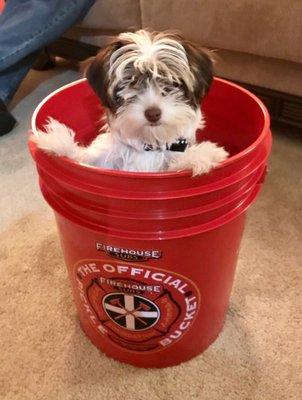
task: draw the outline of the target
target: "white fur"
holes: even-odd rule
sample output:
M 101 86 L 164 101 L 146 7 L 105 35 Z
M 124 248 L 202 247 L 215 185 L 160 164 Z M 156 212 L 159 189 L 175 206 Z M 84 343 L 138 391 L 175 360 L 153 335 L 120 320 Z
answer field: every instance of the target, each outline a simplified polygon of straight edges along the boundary
M 171 161 L 168 166 L 168 170 L 172 171 L 187 170 L 192 170 L 193 177 L 194 176 L 202 174 L 207 173 L 213 168 L 217 166 L 224 160 L 228 157 L 228 153 L 223 148 L 216 145 L 216 144 L 209 141 L 204 142 L 188 147 L 184 153 L 176 154 Z
M 193 89 L 193 76 L 191 72 L 185 50 L 181 43 L 176 40 L 169 38 L 163 33 L 159 33 L 152 38 L 147 31 L 141 30 L 134 33 L 128 32 L 120 34 L 119 38 L 130 43 L 115 51 L 111 56 L 109 74 L 115 77 L 115 83 L 128 78 L 129 67 L 134 61 L 134 66 L 141 74 L 147 71 L 152 74 L 152 79 L 164 78 L 169 80 L 179 82 L 182 78 L 191 90 Z
M 36 143 L 38 147 L 48 153 L 53 153 L 59 156 L 65 156 L 71 159 L 79 161 L 82 149 L 75 141 L 75 132 L 67 126 L 52 118 L 49 118 L 47 125 L 45 127 L 45 132 L 38 130 L 35 134 L 31 136 L 31 140 Z

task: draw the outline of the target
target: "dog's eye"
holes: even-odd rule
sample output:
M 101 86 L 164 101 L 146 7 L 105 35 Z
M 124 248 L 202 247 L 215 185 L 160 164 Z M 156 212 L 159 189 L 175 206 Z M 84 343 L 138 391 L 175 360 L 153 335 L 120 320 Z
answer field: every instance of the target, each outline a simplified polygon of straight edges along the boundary
M 120 105 L 122 102 L 123 101 L 121 95 L 120 97 L 119 91 L 116 90 L 114 93 L 113 98 L 114 102 L 118 105 Z
M 171 85 L 169 85 L 165 86 L 162 90 L 162 95 L 165 96 L 166 96 L 172 92 L 174 92 L 182 86 L 176 82 Z
M 138 78 L 136 76 L 132 76 L 131 80 L 129 84 L 130 87 L 135 87 L 133 86 L 137 85 L 138 81 Z
M 166 96 L 173 91 L 174 87 L 173 89 L 173 86 L 169 86 L 171 85 L 167 86 L 166 86 L 162 88 L 162 95 L 165 96 Z

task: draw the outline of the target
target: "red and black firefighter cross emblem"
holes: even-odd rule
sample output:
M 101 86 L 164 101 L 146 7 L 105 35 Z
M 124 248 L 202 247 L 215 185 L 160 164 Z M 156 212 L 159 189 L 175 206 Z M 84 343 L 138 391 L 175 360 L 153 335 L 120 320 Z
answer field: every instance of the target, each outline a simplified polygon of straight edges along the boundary
M 160 311 L 156 304 L 149 300 L 141 296 L 125 293 L 113 293 L 105 296 L 103 300 L 103 307 L 111 320 L 122 327 L 130 330 L 139 331 L 151 328 L 158 320 L 160 316 Z

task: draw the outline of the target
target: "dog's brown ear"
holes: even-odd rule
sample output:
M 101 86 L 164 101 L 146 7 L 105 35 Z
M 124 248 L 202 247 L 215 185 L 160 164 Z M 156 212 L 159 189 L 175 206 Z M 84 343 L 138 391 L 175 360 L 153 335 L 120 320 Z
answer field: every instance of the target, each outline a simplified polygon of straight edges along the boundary
M 213 66 L 214 60 L 213 56 L 209 50 L 202 48 L 195 44 L 186 40 L 183 44 L 187 55 L 191 71 L 194 77 L 194 95 L 196 103 L 199 104 L 202 99 L 207 93 L 210 87 L 213 80 Z
M 95 57 L 92 57 L 82 63 L 81 66 L 84 71 L 84 75 L 87 79 L 88 82 L 96 94 L 98 95 L 102 102 L 103 106 L 110 108 L 111 106 L 111 101 L 108 95 L 108 87 L 110 82 L 110 78 L 108 74 L 109 68 L 109 63 L 110 57 L 114 51 L 118 49 L 121 45 L 121 43 L 116 41 L 108 45 L 102 49 L 100 51 Z

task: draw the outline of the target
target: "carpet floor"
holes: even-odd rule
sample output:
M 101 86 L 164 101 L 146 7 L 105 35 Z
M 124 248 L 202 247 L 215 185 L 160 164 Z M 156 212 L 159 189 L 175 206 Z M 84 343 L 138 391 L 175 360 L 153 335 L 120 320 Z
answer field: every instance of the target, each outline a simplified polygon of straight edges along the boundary
M 36 104 L 50 92 L 59 86 L 77 78 L 77 73 L 63 66 L 49 72 L 31 72 L 22 85 L 13 104 L 13 111 L 20 123 L 12 133 L 0 139 L 0 179 L 1 185 L 0 246 L 0 323 L 1 329 L 0 398 L 4 400 L 87 400 L 128 398 L 135 400 L 238 400 L 297 400 L 301 398 L 301 323 L 302 285 L 300 264 L 302 257 L 301 215 L 302 193 L 302 150 L 301 133 L 280 127 L 274 131 L 274 145 L 266 184 L 256 204 L 251 207 L 242 245 L 229 311 L 224 329 L 218 339 L 207 351 L 190 361 L 178 366 L 160 370 L 145 370 L 119 363 L 106 357 L 93 346 L 81 331 L 77 318 L 52 214 L 39 193 L 36 172 L 26 147 L 29 118 Z

